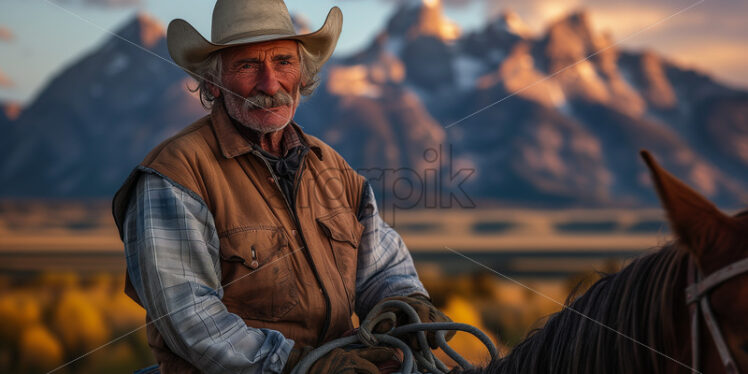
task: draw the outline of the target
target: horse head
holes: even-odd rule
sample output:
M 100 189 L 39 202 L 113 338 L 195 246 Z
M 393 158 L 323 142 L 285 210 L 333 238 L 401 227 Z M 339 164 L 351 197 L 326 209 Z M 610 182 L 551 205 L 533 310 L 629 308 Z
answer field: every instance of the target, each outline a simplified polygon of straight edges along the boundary
M 690 352 L 697 370 L 710 373 L 725 370 L 729 372 L 748 372 L 748 270 L 748 211 L 732 216 L 724 214 L 710 201 L 662 168 L 648 152 L 642 150 L 641 154 L 650 170 L 659 197 L 666 212 L 679 249 L 689 253 L 700 277 L 703 281 L 713 280 L 706 289 L 690 288 L 694 293 L 703 292 L 703 300 L 691 300 L 691 319 L 682 329 L 689 332 L 693 343 Z M 702 313 L 704 317 L 697 316 L 695 323 L 693 313 Z M 701 309 L 710 307 L 711 311 Z
M 544 326 L 534 330 L 505 357 L 492 360 L 486 368 L 472 370 L 467 373 L 721 373 L 748 372 L 748 246 L 748 212 L 731 217 L 721 212 L 715 205 L 662 168 L 648 152 L 643 151 L 642 156 L 650 170 L 654 184 L 663 205 L 676 240 L 633 260 L 619 272 L 605 275 L 580 296 L 569 300 L 562 310 L 549 316 Z

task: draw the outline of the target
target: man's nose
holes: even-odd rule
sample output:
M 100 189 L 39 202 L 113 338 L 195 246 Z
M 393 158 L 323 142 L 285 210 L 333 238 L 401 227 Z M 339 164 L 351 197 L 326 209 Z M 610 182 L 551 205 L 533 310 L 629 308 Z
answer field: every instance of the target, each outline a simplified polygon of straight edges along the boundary
M 263 65 L 258 77 L 258 80 L 256 85 L 256 89 L 268 95 L 272 96 L 279 90 L 280 86 L 275 70 L 273 68 L 272 64 L 266 62 Z

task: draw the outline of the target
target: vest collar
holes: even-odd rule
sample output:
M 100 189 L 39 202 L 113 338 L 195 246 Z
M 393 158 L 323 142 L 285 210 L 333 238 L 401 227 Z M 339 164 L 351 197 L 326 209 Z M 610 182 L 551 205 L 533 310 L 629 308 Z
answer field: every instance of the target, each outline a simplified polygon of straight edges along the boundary
M 225 109 L 223 102 L 215 102 L 210 115 L 212 127 L 216 137 L 223 156 L 228 159 L 233 158 L 248 153 L 252 151 L 252 144 L 241 135 L 232 122 Z M 319 146 L 310 142 L 306 134 L 301 130 L 300 126 L 293 121 L 290 124 L 300 137 L 302 142 L 311 149 L 318 159 L 322 160 L 322 152 Z

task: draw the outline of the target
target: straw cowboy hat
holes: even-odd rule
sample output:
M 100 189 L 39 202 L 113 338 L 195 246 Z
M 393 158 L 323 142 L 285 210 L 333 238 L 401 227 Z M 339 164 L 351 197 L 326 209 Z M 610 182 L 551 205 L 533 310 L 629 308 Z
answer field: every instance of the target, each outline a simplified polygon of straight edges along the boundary
M 287 8 L 283 0 L 218 0 L 214 8 L 212 19 L 211 41 L 206 40 L 195 28 L 183 19 L 176 19 L 170 22 L 167 32 L 167 43 L 169 52 L 173 60 L 190 75 L 199 80 L 194 69 L 213 52 L 226 48 L 260 42 L 284 39 L 296 40 L 302 43 L 306 49 L 314 58 L 310 63 L 315 64 L 318 70 L 329 59 L 337 43 L 342 27 L 342 13 L 338 7 L 334 7 L 330 10 L 323 26 L 315 32 L 297 35 Z

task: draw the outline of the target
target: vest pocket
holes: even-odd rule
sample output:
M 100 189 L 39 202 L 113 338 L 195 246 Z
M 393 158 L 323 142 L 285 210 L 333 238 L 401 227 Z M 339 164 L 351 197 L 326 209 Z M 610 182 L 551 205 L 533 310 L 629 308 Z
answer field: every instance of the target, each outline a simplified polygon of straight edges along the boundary
M 287 239 L 278 228 L 255 228 L 247 227 L 229 230 L 220 235 L 220 249 L 222 281 L 224 292 L 223 300 L 230 312 L 234 313 L 245 319 L 268 321 L 278 321 L 299 303 L 298 292 L 295 279 L 290 267 L 291 253 Z
M 330 247 L 335 260 L 338 272 L 341 277 L 351 310 L 353 310 L 355 300 L 356 282 L 357 258 L 357 251 L 364 228 L 363 226 L 349 210 L 340 210 L 329 215 L 322 217 L 316 219 L 322 231 L 329 240 Z

